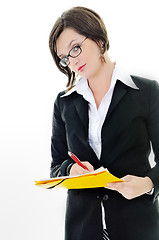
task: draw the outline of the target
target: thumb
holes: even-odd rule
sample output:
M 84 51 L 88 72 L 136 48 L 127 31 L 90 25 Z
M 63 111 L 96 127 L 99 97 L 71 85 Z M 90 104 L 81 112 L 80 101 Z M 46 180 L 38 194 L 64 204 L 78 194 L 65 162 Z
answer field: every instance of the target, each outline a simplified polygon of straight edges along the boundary
M 127 175 L 122 178 L 120 179 L 123 180 L 125 182 L 129 182 L 131 179 L 131 175 Z

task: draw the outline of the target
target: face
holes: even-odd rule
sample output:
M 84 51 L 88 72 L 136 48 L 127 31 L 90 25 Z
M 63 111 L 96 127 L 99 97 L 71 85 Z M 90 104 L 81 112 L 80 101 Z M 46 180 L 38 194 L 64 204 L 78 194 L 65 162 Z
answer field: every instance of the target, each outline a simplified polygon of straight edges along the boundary
M 76 73 L 88 79 L 92 78 L 93 77 L 97 74 L 101 67 L 102 63 L 101 58 L 101 54 L 100 49 L 96 42 L 78 33 L 74 30 L 70 28 L 66 28 L 61 34 L 57 40 L 57 54 L 61 59 L 66 56 L 67 56 L 70 50 L 76 46 L 81 45 L 82 52 L 75 58 L 69 57 L 69 68 Z

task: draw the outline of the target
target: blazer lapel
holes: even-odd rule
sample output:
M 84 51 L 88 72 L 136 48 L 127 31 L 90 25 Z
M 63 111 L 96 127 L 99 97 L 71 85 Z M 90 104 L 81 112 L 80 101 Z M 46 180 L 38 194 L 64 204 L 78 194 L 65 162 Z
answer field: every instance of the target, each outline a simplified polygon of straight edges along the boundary
M 111 114 L 115 108 L 124 96 L 126 94 L 127 90 L 127 86 L 120 81 L 118 79 L 114 89 L 114 93 L 113 94 L 111 103 L 109 107 L 108 112 L 106 116 L 106 119 L 104 120 L 108 120 L 107 119 Z
M 86 135 L 83 135 L 83 139 L 87 148 L 84 149 L 86 155 L 89 156 L 90 160 L 90 163 L 96 168 L 94 169 L 101 167 L 100 162 L 96 155 L 94 151 L 89 144 L 88 135 L 89 124 L 88 107 L 88 102 L 80 95 L 78 95 L 77 98 L 74 99 L 74 103 L 77 113 L 79 116 L 80 120 L 85 127 Z
M 84 125 L 88 132 L 88 102 L 86 100 L 85 101 L 81 95 L 79 95 L 74 99 L 74 103 L 78 114 L 80 119 Z
M 101 133 L 102 135 L 101 136 L 103 144 L 104 144 L 105 139 L 103 138 L 105 138 L 105 134 L 104 130 L 106 126 L 103 126 L 106 125 L 107 121 L 108 118 L 111 117 L 112 112 L 113 112 L 119 103 L 123 98 L 127 92 L 127 86 L 118 80 L 115 86 L 114 91 L 112 98 L 112 100 L 105 119 L 102 129 L 102 133 Z M 102 151 L 101 156 L 101 163 L 102 163 L 103 158 L 105 162 L 106 157 L 104 151 Z M 112 161 L 112 159 L 109 159 L 109 162 L 107 159 L 107 164 L 110 164 Z M 108 135 L 107 137 L 109 137 Z

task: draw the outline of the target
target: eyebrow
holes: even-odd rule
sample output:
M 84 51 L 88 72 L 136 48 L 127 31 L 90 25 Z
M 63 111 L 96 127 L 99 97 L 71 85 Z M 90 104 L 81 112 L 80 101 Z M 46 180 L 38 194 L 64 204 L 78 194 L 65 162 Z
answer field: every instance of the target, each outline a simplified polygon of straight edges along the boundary
M 74 41 L 77 41 L 77 39 L 72 40 L 69 44 L 68 47 L 70 47 Z
M 75 40 L 76 41 L 78 40 L 76 39 L 73 40 L 69 43 L 67 47 L 69 48 Z M 59 57 L 65 56 L 64 55 L 64 54 L 60 54 Z

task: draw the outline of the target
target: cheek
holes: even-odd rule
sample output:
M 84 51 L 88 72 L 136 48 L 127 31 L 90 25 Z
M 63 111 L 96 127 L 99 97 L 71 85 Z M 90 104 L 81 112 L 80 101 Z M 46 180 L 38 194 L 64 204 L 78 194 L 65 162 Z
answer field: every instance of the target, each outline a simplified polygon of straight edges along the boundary
M 88 58 L 87 63 L 88 70 L 91 74 L 92 71 L 92 73 L 96 72 L 98 68 L 99 68 L 101 64 L 101 60 L 99 54 L 94 54 L 93 56 L 93 54 Z
M 71 70 L 78 74 L 79 74 L 78 69 L 77 71 L 76 60 L 79 68 L 80 64 L 85 64 L 86 62 L 86 67 L 83 72 L 80 73 L 81 76 L 87 78 L 93 74 L 97 71 L 101 64 L 101 59 L 100 57 L 101 55 L 98 47 L 94 46 L 90 46 L 90 47 L 84 50 L 83 51 L 81 55 L 76 59 L 72 59 L 69 66 Z
M 95 67 L 100 64 L 100 57 L 101 55 L 99 49 L 96 47 L 93 48 L 93 47 L 89 49 L 89 53 L 88 51 L 86 56 L 87 58 L 87 62 L 90 63 L 91 66 L 94 67 Z

